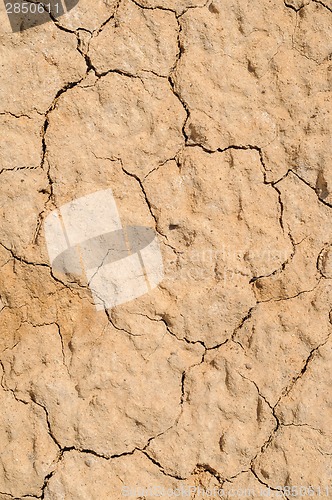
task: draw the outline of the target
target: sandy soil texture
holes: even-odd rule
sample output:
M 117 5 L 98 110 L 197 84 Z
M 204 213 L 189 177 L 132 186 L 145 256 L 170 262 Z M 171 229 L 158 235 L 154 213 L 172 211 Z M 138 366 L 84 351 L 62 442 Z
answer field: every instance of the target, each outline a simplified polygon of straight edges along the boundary
M 101 500 L 172 498 L 332 498 L 332 72 L 332 0 L 83 0 L 62 16 L 47 15 L 47 22 L 13 33 L 4 3 L 0 10 L 0 499 Z M 115 306 L 97 310 L 87 278 L 55 270 L 49 255 L 45 221 L 66 204 L 111 189 L 123 225 L 153 228 L 159 244 L 165 274 L 157 286 Z M 103 207 L 97 203 L 89 224 L 99 228 Z M 62 228 L 53 240 L 60 245 Z

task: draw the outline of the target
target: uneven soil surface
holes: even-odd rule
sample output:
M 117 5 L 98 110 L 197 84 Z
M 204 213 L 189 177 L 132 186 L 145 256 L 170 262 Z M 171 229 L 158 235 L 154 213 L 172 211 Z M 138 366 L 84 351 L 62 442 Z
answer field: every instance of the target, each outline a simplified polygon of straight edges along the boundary
M 21 32 L 12 32 L 4 4 L 0 10 L 0 404 L 0 499 L 99 500 L 170 498 L 281 498 L 332 497 L 332 167 L 331 163 L 332 97 L 332 5 L 331 0 L 82 0 L 67 14 Z M 150 292 L 113 308 L 97 311 L 88 285 L 52 269 L 44 229 L 44 220 L 52 211 L 77 198 L 111 188 L 124 226 L 149 226 L 157 232 L 164 268 L 164 279 Z

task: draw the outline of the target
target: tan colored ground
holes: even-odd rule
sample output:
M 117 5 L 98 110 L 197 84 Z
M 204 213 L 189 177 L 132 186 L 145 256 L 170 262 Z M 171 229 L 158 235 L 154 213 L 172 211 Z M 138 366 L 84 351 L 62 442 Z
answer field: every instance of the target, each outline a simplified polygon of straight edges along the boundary
M 122 0 L 115 2 L 80 0 L 79 5 L 63 17 L 20 33 L 12 33 L 3 4 L 0 13 L 0 111 L 1 133 L 0 162 L 0 361 L 1 380 L 0 441 L 0 499 L 99 500 L 128 498 L 191 498 L 254 498 L 332 497 L 332 140 L 332 63 L 332 0 L 196 0 Z M 42 222 L 52 210 L 80 196 L 111 187 L 124 224 L 151 226 L 158 232 L 166 278 L 150 293 L 106 312 L 96 312 L 89 289 L 51 271 Z

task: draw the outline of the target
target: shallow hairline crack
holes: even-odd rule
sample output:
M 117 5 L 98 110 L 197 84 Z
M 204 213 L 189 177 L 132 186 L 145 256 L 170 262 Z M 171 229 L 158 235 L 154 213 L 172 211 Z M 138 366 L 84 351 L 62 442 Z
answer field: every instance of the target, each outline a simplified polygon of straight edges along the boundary
M 205 351 L 212 349 L 212 348 L 208 348 L 205 344 L 204 341 L 199 340 L 193 341 L 190 340 L 185 337 L 180 338 L 170 329 L 168 324 L 164 317 L 156 318 L 152 318 L 146 314 L 142 313 L 134 313 L 137 315 L 145 317 L 149 320 L 155 322 L 159 322 L 163 323 L 168 333 L 179 341 L 184 342 L 188 344 L 195 345 L 199 344 L 200 345 L 205 349 Z M 217 348 L 217 346 L 213 348 L 213 349 Z
M 291 300 L 305 294 L 313 292 L 320 284 L 323 279 L 325 279 L 324 277 L 320 277 L 317 281 L 317 282 L 313 288 L 308 290 L 302 290 L 296 294 L 292 296 L 277 298 L 272 298 L 264 300 L 259 300 L 258 299 L 257 304 L 263 304 L 273 302 L 278 302 Z
M 158 222 L 156 217 L 152 209 L 152 208 L 151 204 L 149 200 L 142 181 L 141 180 L 136 174 L 131 173 L 127 170 L 125 168 L 122 163 L 121 159 L 119 159 L 121 166 L 123 172 L 130 177 L 134 178 L 137 182 L 138 183 L 143 194 L 144 198 L 149 210 L 150 214 L 152 217 L 154 221 L 156 231 L 158 232 L 157 227 Z M 167 239 L 166 236 L 161 233 L 158 234 L 160 234 Z
M 270 407 L 273 415 L 276 420 L 277 424 L 276 428 L 272 432 L 267 440 L 265 441 L 260 450 L 252 460 L 251 463 L 251 470 L 255 475 L 258 480 L 264 484 L 258 477 L 254 471 L 255 462 L 260 455 L 264 454 L 267 448 L 268 448 L 272 441 L 279 428 L 283 427 L 292 426 L 290 425 L 296 426 L 296 424 L 290 423 L 284 423 L 278 418 L 277 413 L 278 407 L 284 398 L 288 396 L 295 386 L 299 379 L 301 379 L 306 372 L 314 357 L 318 350 L 322 347 L 329 341 L 331 334 L 329 334 L 324 342 L 312 349 L 301 370 L 297 376 L 293 379 L 287 388 L 283 390 L 281 395 L 278 399 L 275 405 L 272 407 L 266 399 L 266 398 L 259 393 Z M 306 424 L 298 424 L 299 427 L 303 426 L 307 426 L 318 432 L 322 432 L 318 429 L 313 428 Z M 249 379 L 246 379 L 254 383 L 258 391 L 259 390 L 257 384 Z M 244 376 L 240 374 L 244 379 Z
M 306 427 L 314 431 L 315 431 L 321 435 L 323 435 L 323 434 L 322 430 L 314 427 L 306 423 L 298 423 L 292 422 L 286 423 L 282 422 L 281 425 L 283 427 Z
M 108 308 L 105 307 L 104 310 L 109 323 L 113 326 L 116 330 L 125 332 L 126 333 L 130 336 L 135 337 L 139 337 L 143 335 L 139 334 L 134 334 L 128 330 L 125 329 L 117 326 L 112 318 Z
M 217 480 L 221 487 L 222 487 L 227 480 L 222 475 L 218 473 L 218 471 L 208 464 L 206 463 L 198 463 L 197 465 L 196 463 L 196 468 L 194 469 L 193 474 L 198 473 L 196 472 L 202 471 L 207 473 L 214 477 Z
M 249 280 L 249 284 L 253 284 L 260 279 L 267 278 L 281 273 L 285 270 L 286 266 L 290 264 L 296 253 L 296 247 L 308 237 L 304 237 L 301 241 L 297 243 L 295 242 L 290 230 L 288 230 L 288 236 L 292 245 L 292 251 L 288 258 L 281 264 L 281 266 L 270 273 L 266 275 L 255 276 Z M 281 191 L 277 190 L 279 194 L 279 204 L 281 208 L 280 212 L 279 222 L 285 235 L 283 219 L 284 208 L 283 203 L 281 197 Z M 293 297 L 289 297 L 280 300 L 286 300 Z M 256 303 L 262 302 L 266 302 L 264 301 L 259 301 Z M 272 299 L 268 299 L 267 301 L 274 300 Z
M 8 387 L 6 383 L 5 382 L 5 368 L 2 360 L 0 360 L 0 366 L 2 370 L 2 375 L 0 383 L 1 388 L 6 392 L 7 392 L 11 393 L 15 400 L 25 405 L 29 405 L 29 402 L 26 401 L 21 399 L 16 395 L 15 390 Z
M 10 253 L 12 258 L 14 262 L 19 262 L 27 266 L 40 267 L 48 269 L 51 277 L 55 282 L 61 284 L 65 288 L 75 295 L 79 297 L 79 290 L 89 291 L 89 288 L 77 282 L 70 282 L 70 285 L 55 276 L 53 272 L 52 266 L 46 263 L 32 262 L 29 261 L 20 256 L 16 255 L 12 249 L 7 247 L 2 243 L 0 241 L 0 246 Z M 75 285 L 76 289 L 72 286 Z M 10 259 L 6 263 L 10 262 Z
M 147 452 L 149 451 L 143 450 L 142 451 L 142 452 L 153 464 L 157 466 L 162 474 L 168 477 L 172 477 L 173 478 L 181 481 L 185 481 L 187 479 L 175 474 L 167 473 L 161 463 L 158 461 Z
M 252 315 L 255 309 L 256 309 L 258 305 L 257 301 L 256 304 L 249 309 L 247 313 L 242 319 L 240 323 L 234 330 L 231 336 L 230 340 L 239 345 L 244 351 L 244 348 L 240 342 L 236 340 L 235 339 L 236 334 L 241 330 L 246 322 L 252 318 Z
M 143 183 L 139 177 L 139 176 L 126 170 L 120 157 L 116 159 L 120 162 L 120 164 L 123 172 L 130 177 L 134 178 L 137 182 L 139 185 L 150 213 L 154 221 L 155 229 L 155 230 L 158 234 L 164 238 L 164 244 L 170 248 L 171 248 L 174 253 L 178 255 L 177 249 L 170 244 L 169 244 L 167 235 L 166 235 L 159 230 L 158 225 L 158 220 L 152 209 L 152 206 L 149 200 Z
M 254 462 L 265 450 L 272 442 L 274 436 L 280 427 L 281 423 L 276 413 L 276 408 L 277 404 L 273 406 L 271 404 L 267 399 L 261 392 L 256 382 L 250 379 L 239 372 L 238 372 L 241 377 L 254 385 L 257 391 L 259 397 L 264 400 L 264 401 L 271 411 L 271 413 L 275 421 L 275 426 L 270 433 L 268 437 L 261 446 L 260 449 L 252 459 L 250 463 L 250 470 L 252 470 Z
M 308 368 L 319 350 L 321 348 L 325 346 L 329 340 L 332 334 L 331 333 L 327 335 L 326 339 L 310 351 L 310 352 L 300 372 L 283 391 L 280 397 L 279 397 L 275 406 L 276 407 L 281 403 L 282 399 L 283 399 L 288 396 L 295 386 L 300 379 L 304 376 L 308 369 Z
M 279 179 L 271 181 L 266 181 L 266 175 L 268 171 L 264 161 L 263 148 L 258 146 L 249 144 L 243 145 L 230 145 L 224 148 L 210 149 L 203 145 L 198 143 L 193 143 L 191 144 L 186 144 L 186 147 L 189 147 L 193 148 L 197 147 L 201 149 L 205 152 L 209 154 L 219 153 L 223 153 L 232 150 L 256 150 L 259 154 L 260 162 L 263 168 L 264 184 L 269 185 L 275 189 L 279 192 L 276 188 L 276 185 L 281 182 L 291 174 L 295 176 L 306 185 L 315 192 L 318 199 L 321 203 L 330 208 L 332 208 L 332 204 L 327 202 L 318 195 L 315 187 L 314 187 L 292 168 L 288 169 L 286 173 L 282 175 Z
M 330 208 L 332 208 L 332 204 L 331 204 L 327 202 L 318 195 L 317 192 L 316 188 L 314 187 L 307 181 L 302 177 L 295 171 L 292 169 L 288 169 L 287 171 L 282 177 L 275 181 L 270 182 L 269 184 L 273 184 L 274 186 L 280 182 L 281 182 L 291 174 L 292 174 L 296 177 L 311 189 L 316 193 L 317 198 L 321 203 Z
M 70 373 L 69 368 L 67 365 L 66 360 L 65 349 L 63 337 L 61 331 L 60 323 L 56 322 L 54 323 L 53 323 L 57 328 L 58 335 L 60 339 L 61 347 L 62 352 L 63 364 L 66 369 L 67 373 L 68 373 L 69 377 L 71 377 Z
M 272 406 L 272 405 L 268 400 L 261 392 L 257 383 L 249 378 L 243 375 L 242 373 L 238 372 L 241 377 L 254 385 L 256 389 L 258 394 L 265 402 L 271 411 L 274 418 L 276 422 L 276 427 L 274 431 L 273 432 L 277 431 L 280 425 L 282 425 L 278 417 L 275 412 L 276 407 L 278 403 L 276 405 Z
M 268 488 L 269 490 L 281 492 L 285 499 L 286 498 L 287 498 L 284 494 L 282 490 L 283 489 L 275 488 L 271 486 L 267 483 L 266 483 L 259 477 L 255 471 L 253 466 L 251 466 L 250 469 L 251 472 L 260 484 L 261 484 Z
M 212 0 L 208 0 L 202 5 L 197 5 L 189 6 L 179 13 L 177 13 L 177 10 L 161 6 L 162 5 L 154 6 L 149 6 L 141 5 L 138 0 L 131 0 L 136 6 L 144 10 L 160 10 L 173 13 L 175 14 L 176 18 L 179 18 L 185 14 L 190 10 L 197 9 L 202 9 L 206 7 L 210 2 Z
M 176 164 L 179 170 L 181 169 L 180 155 L 182 154 L 186 147 L 184 143 L 175 154 L 171 157 L 166 159 L 161 162 L 155 167 L 154 167 L 143 177 L 142 182 L 146 181 L 146 180 L 149 176 L 155 172 L 157 172 L 160 168 L 164 166 L 169 162 L 174 161 Z

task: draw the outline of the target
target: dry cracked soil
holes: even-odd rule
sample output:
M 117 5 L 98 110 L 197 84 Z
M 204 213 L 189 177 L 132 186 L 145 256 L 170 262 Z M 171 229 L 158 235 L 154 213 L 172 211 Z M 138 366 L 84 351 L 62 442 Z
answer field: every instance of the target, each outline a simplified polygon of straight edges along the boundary
M 0 499 L 93 500 L 172 498 L 332 498 L 332 167 L 331 163 L 332 95 L 332 0 L 81 0 L 70 12 L 23 31 L 12 32 L 4 4 L 0 10 L 0 381 Z M 111 188 L 123 225 L 152 227 L 157 234 L 165 273 L 159 286 L 130 301 L 97 312 L 89 287 L 81 279 L 54 271 L 50 263 L 44 225 L 47 216 L 72 200 Z

